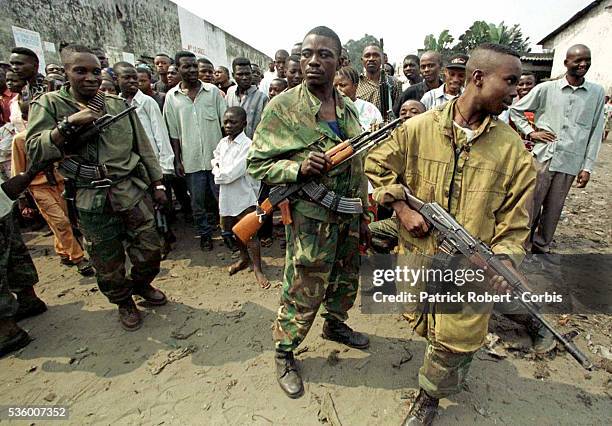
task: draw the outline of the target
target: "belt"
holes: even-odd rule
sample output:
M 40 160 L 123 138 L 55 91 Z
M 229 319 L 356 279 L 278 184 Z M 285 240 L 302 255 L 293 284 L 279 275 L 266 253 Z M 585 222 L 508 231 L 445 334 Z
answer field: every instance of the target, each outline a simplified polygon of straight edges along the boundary
M 64 170 L 74 177 L 75 182 L 77 182 L 77 187 L 100 188 L 106 188 L 110 187 L 121 179 L 114 181 L 108 177 L 106 165 L 101 165 L 80 163 L 71 158 L 65 158 L 60 164 L 60 169 Z M 84 181 L 89 183 L 83 184 Z
M 363 213 L 362 199 L 358 198 L 352 198 L 340 196 L 333 191 L 329 190 L 322 184 L 314 182 L 309 182 L 302 187 L 303 192 L 314 201 L 335 212 L 349 214 L 359 214 Z

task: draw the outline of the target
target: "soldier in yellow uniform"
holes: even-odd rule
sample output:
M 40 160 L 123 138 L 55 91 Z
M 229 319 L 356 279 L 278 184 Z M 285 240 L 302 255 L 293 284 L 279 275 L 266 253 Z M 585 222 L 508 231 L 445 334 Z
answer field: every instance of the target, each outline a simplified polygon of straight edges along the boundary
M 521 65 L 518 54 L 507 48 L 496 44 L 482 44 L 473 51 L 467 65 L 467 85 L 463 94 L 458 98 L 407 121 L 395 131 L 391 138 L 371 152 L 365 163 L 366 174 L 375 188 L 373 197 L 376 202 L 394 208 L 401 225 L 399 237 L 400 249 L 430 255 L 437 253 L 437 241 L 422 216 L 406 204 L 404 186 L 425 202 L 436 201 L 458 220 L 470 233 L 491 246 L 494 253 L 504 257 L 507 266 L 521 261 L 524 254 L 523 244 L 529 234 L 529 205 L 533 196 L 535 172 L 531 157 L 523 147 L 520 137 L 506 124 L 496 118 L 512 103 L 521 73 Z M 425 313 L 412 315 L 413 325 L 418 333 L 427 338 L 428 343 L 423 364 L 419 372 L 420 391 L 405 420 L 406 425 L 431 424 L 436 413 L 439 399 L 458 393 L 467 374 L 473 355 L 484 344 L 492 303 L 488 312 L 480 314 L 441 314 L 432 309 Z M 503 287 L 505 283 L 498 277 L 491 281 Z

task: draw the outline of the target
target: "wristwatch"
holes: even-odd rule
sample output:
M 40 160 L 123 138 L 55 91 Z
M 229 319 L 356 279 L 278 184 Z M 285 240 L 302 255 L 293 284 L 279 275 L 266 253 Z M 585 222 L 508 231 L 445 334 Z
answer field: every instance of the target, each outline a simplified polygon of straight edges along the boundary
M 156 185 L 154 188 L 155 190 L 159 190 L 166 191 L 166 187 L 164 185 L 160 184 L 161 185 Z

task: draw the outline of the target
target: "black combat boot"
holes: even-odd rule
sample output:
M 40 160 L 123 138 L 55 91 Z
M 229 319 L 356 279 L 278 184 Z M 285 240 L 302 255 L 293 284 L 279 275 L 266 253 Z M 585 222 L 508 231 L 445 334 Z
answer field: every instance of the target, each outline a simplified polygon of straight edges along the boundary
M 534 352 L 538 354 L 544 354 L 549 352 L 556 347 L 556 340 L 553 334 L 537 320 L 534 318 L 530 318 L 530 322 L 528 323 L 526 328 L 528 333 L 532 339 Z
M 420 389 L 417 397 L 411 407 L 408 414 L 402 423 L 402 426 L 428 426 L 432 424 L 438 408 L 439 399 L 431 397 L 424 390 Z
M 13 318 L 0 319 L 0 357 L 24 347 L 30 343 L 31 339 L 26 331 L 19 327 Z
M 353 331 L 351 328 L 344 323 L 333 319 L 326 319 L 324 323 L 322 336 L 323 338 L 341 343 L 353 348 L 364 349 L 369 346 L 369 338 L 365 335 L 361 333 Z
M 14 321 L 18 321 L 41 314 L 47 310 L 47 306 L 36 294 L 33 287 L 28 287 L 15 293 L 19 304 L 18 309 L 14 317 Z
M 277 351 L 276 350 L 275 359 L 277 375 L 277 380 L 282 390 L 292 399 L 298 398 L 303 395 L 304 389 L 302 379 L 300 375 L 292 352 Z

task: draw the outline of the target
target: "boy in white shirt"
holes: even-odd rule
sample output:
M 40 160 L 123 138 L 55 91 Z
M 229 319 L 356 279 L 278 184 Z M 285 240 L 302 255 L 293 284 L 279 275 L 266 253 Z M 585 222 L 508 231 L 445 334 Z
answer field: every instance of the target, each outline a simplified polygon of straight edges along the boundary
M 259 239 L 255 236 L 248 244 L 248 248 L 240 241 L 233 237 L 232 228 L 239 220 L 247 214 L 256 210 L 259 188 L 259 182 L 251 178 L 246 172 L 246 160 L 248 151 L 252 141 L 243 133 L 247 122 L 246 111 L 241 107 L 229 107 L 223 117 L 223 126 L 227 136 L 222 139 L 214 150 L 212 164 L 215 183 L 219 185 L 219 214 L 221 218 L 222 236 L 227 245 L 238 244 L 241 256 L 240 260 L 231 265 L 228 269 L 229 274 L 232 275 L 248 267 L 251 260 L 258 285 L 265 289 L 271 286 L 262 271 Z

